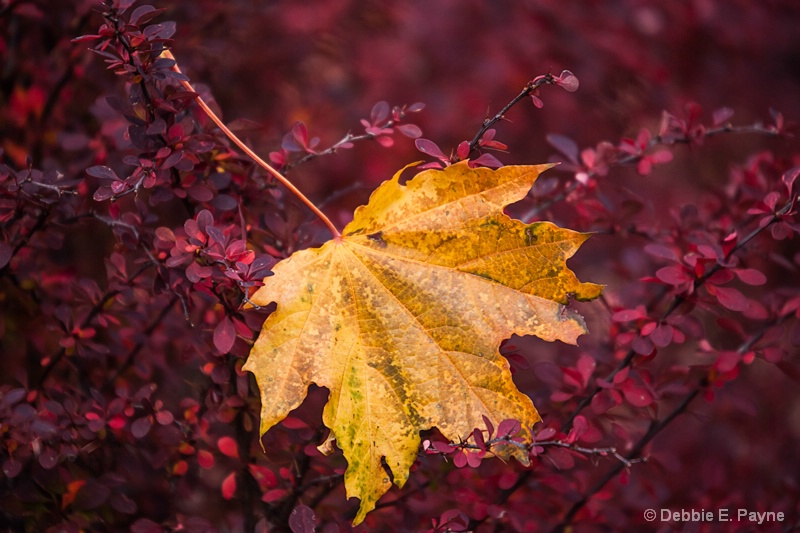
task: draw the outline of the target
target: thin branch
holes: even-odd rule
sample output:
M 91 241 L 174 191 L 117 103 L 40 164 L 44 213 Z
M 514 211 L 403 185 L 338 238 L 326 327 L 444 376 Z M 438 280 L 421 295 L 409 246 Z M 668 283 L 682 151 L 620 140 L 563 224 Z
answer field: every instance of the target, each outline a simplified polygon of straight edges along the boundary
M 689 144 L 694 141 L 690 136 L 676 137 L 667 141 L 660 135 L 651 138 L 641 153 L 632 154 L 610 161 L 605 169 L 615 166 L 623 166 L 639 162 L 642 158 L 646 157 L 647 153 L 655 147 L 660 145 L 668 147 L 677 144 Z M 523 221 L 527 221 L 556 204 L 562 201 L 570 194 L 582 186 L 582 182 L 573 179 L 562 191 L 551 198 L 532 208 L 519 218 Z M 752 125 L 742 126 L 735 126 L 727 125 L 706 131 L 702 137 L 709 138 L 725 133 L 757 133 L 775 136 L 777 132 L 757 123 Z M 598 176 L 598 169 L 589 169 L 585 171 L 587 179 Z
M 696 390 L 686 396 L 679 406 L 666 418 L 661 426 L 649 428 L 646 441 L 640 441 L 641 446 L 634 449 L 624 457 L 629 461 L 637 457 L 638 451 L 668 423 L 683 410 L 700 390 Z M 759 227 L 743 238 L 725 257 L 725 262 L 750 241 L 772 224 L 776 222 L 791 208 L 792 199 L 774 215 L 770 222 Z M 575 419 L 584 409 L 590 405 L 592 400 L 600 391 L 601 387 L 595 387 L 591 392 L 584 396 L 562 426 L 562 431 L 568 434 Z M 533 474 L 533 470 L 526 470 L 518 478 L 513 486 L 501 492 L 497 501 L 500 506 L 517 490 L 524 485 Z M 613 371 L 605 377 L 605 382 L 611 382 L 617 374 L 633 364 L 636 353 L 633 349 L 629 349 L 625 356 Z M 676 295 L 659 320 L 664 320 L 676 310 L 685 300 L 685 295 Z M 714 272 L 709 272 L 694 281 L 693 292 L 703 285 L 719 267 L 715 264 Z M 743 344 L 739 349 L 747 348 L 759 340 L 769 326 L 765 326 L 762 330 L 751 338 L 751 342 Z M 608 479 L 613 478 L 625 465 L 621 462 Z M 600 490 L 602 486 L 596 489 Z
M 378 135 L 371 133 L 367 133 L 355 135 L 349 132 L 338 141 L 329 147 L 319 151 L 309 152 L 295 161 L 287 163 L 283 167 L 284 173 L 295 167 L 321 156 L 334 154 L 339 149 L 347 144 L 367 140 L 377 139 Z M 383 129 L 391 127 L 395 125 L 395 121 L 390 119 L 383 124 L 375 127 Z
M 60 199 L 62 195 L 76 195 L 79 193 L 75 190 L 71 190 L 65 187 L 60 187 L 60 186 L 32 180 L 32 169 L 29 167 L 27 177 L 21 181 L 17 181 L 18 185 L 26 184 L 53 191 Z M 59 177 L 64 177 L 59 174 Z
M 698 386 L 688 393 L 682 400 L 664 419 L 652 423 L 646 433 L 634 446 L 624 459 L 629 461 L 634 458 L 638 458 L 644 448 L 651 440 L 674 420 L 677 416 L 683 412 L 705 386 L 705 377 Z M 569 525 L 578 511 L 585 506 L 589 499 L 603 488 L 608 482 L 619 474 L 627 466 L 621 461 L 613 467 L 569 509 L 561 523 L 554 528 L 553 532 L 563 532 Z
M 529 443 L 521 442 L 514 440 L 507 436 L 490 439 L 482 446 L 464 441 L 456 443 L 450 441 L 449 446 L 462 450 L 468 450 L 485 451 L 493 454 L 492 447 L 497 444 L 501 444 L 505 446 L 510 445 L 514 446 L 529 453 L 534 449 L 538 447 L 558 447 L 570 450 L 587 455 L 601 456 L 604 457 L 609 456 L 613 457 L 628 467 L 637 462 L 643 462 L 647 459 L 642 458 L 634 460 L 624 457 L 619 453 L 615 447 L 585 447 L 572 442 L 557 440 L 533 441 Z M 438 453 L 445 455 L 453 452 L 445 452 L 436 449 L 433 443 L 426 451 L 427 455 Z
M 49 208 L 43 208 L 39 213 L 32 227 L 14 247 L 10 257 L 4 266 L 0 270 L 0 278 L 2 278 L 11 267 L 11 260 L 16 256 L 18 252 L 28 244 L 33 236 L 44 227 L 44 223 L 49 215 Z
M 106 305 L 120 293 L 120 290 L 109 290 L 101 296 L 86 316 L 81 322 L 78 328 L 83 329 L 88 327 L 93 319 L 104 309 Z M 62 347 L 49 361 L 38 378 L 37 387 L 41 387 L 44 383 L 51 372 L 66 354 L 66 348 Z M 128 283 L 132 282 L 148 268 L 152 265 L 148 263 L 143 265 L 128 279 Z
M 549 73 L 538 77 L 528 83 L 521 91 L 521 92 L 492 117 L 484 120 L 482 126 L 469 142 L 470 153 L 476 149 L 483 135 L 497 123 L 505 118 L 505 114 L 515 105 L 520 101 L 542 86 L 556 83 L 555 77 Z
M 782 215 L 788 212 L 792 204 L 791 198 L 784 207 L 773 215 L 769 222 L 758 227 L 740 241 L 724 256 L 725 263 L 755 237 L 773 224 L 779 221 Z M 562 431 L 568 432 L 574 420 L 583 409 L 589 406 L 595 395 L 600 392 L 601 387 L 596 387 L 582 399 L 565 422 Z M 625 356 L 611 373 L 604 380 L 610 383 L 619 372 L 632 365 L 633 360 L 637 354 L 633 349 L 629 349 Z M 662 314 L 659 321 L 664 321 L 687 300 L 686 292 L 676 295 Z M 713 275 L 722 267 L 718 262 L 700 277 L 694 280 L 691 293 L 695 293 Z
M 558 440 L 552 441 L 542 441 L 533 443 L 534 446 L 549 447 L 547 446 L 566 448 L 585 455 L 594 455 L 604 457 L 611 456 L 618 460 L 623 466 L 627 468 L 638 462 L 645 462 L 647 458 L 641 458 L 633 459 L 629 457 L 625 457 L 618 453 L 616 447 L 600 447 L 590 448 L 579 446 L 575 443 L 571 443 Z
M 663 419 L 651 422 L 649 429 L 637 442 L 624 458 L 629 461 L 634 458 L 640 457 L 644 447 L 676 418 L 687 409 L 689 405 L 709 384 L 709 377 L 705 374 L 691 391 L 687 393 L 674 409 Z M 578 511 L 586 505 L 591 497 L 600 491 L 607 483 L 621 472 L 625 465 L 621 463 L 614 466 L 569 509 L 560 523 L 553 529 L 554 533 L 565 531 L 571 523 Z M 768 330 L 794 315 L 790 313 L 779 317 L 775 318 L 761 328 L 737 348 L 737 354 L 742 355 L 750 351 L 757 342 L 762 339 Z
M 195 90 L 189 82 L 182 80 L 180 82 L 188 91 L 198 94 L 196 100 L 198 104 L 214 123 L 220 128 L 227 137 L 260 166 L 268 172 L 287 188 L 307 206 L 329 229 L 336 240 L 341 239 L 341 234 L 335 226 L 327 216 L 283 175 L 260 157 L 253 151 L 231 131 L 211 109 Z M 176 61 L 175 58 L 170 51 L 166 50 L 162 54 L 162 56 Z M 176 62 L 173 68 L 175 72 L 182 74 Z
M 121 363 L 110 377 L 106 380 L 105 387 L 112 388 L 115 380 L 132 365 L 135 357 L 144 346 L 146 341 L 151 335 L 161 324 L 163 320 L 170 311 L 179 297 L 173 294 L 169 302 L 161 308 L 159 312 L 145 328 L 140 338 L 134 346 L 127 353 Z

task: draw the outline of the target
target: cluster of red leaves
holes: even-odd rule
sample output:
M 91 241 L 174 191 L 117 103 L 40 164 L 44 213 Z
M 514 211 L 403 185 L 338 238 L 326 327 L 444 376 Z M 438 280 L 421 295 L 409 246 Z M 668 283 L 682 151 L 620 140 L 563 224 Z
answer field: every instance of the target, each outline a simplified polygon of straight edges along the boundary
M 371 111 L 369 120 L 361 119 L 361 123 L 364 128 L 364 133 L 359 135 L 348 133 L 341 139 L 325 149 L 316 149 L 320 141 L 319 137 L 309 138 L 307 127 L 302 121 L 294 124 L 290 132 L 286 133 L 283 138 L 280 151 L 270 152 L 269 157 L 275 168 L 285 172 L 298 165 L 320 156 L 332 154 L 339 150 L 353 148 L 355 142 L 373 139 L 385 147 L 392 147 L 394 143 L 393 135 L 396 130 L 407 137 L 416 139 L 422 134 L 421 129 L 416 125 L 409 123 L 402 123 L 407 117 L 407 113 L 415 113 L 424 109 L 424 104 L 419 102 L 410 105 L 396 106 L 391 108 L 387 102 L 381 101 L 374 105 Z M 293 153 L 299 154 L 296 158 L 291 158 Z
M 733 55 L 740 41 L 765 51 L 760 62 L 790 60 L 797 8 L 748 5 L 762 15 L 740 19 L 734 8 L 709 2 L 703 8 L 620 0 L 614 10 L 627 15 L 597 26 L 600 6 L 572 11 L 556 0 L 491 7 L 484 2 L 410 2 L 406 9 L 353 2 L 280 2 L 264 16 L 252 16 L 252 2 L 202 0 L 164 8 L 121 1 L 63 3 L 44 11 L 34 2 L 7 2 L 1 9 L 0 127 L 0 353 L 0 525 L 12 530 L 251 531 L 346 531 L 357 505 L 344 502 L 343 459 L 321 456 L 323 389 L 310 390 L 309 401 L 268 434 L 259 448 L 256 384 L 240 367 L 268 309 L 247 308 L 247 297 L 280 258 L 325 239 L 324 228 L 215 130 L 162 51 L 170 47 L 197 81 L 208 80 L 224 109 L 252 117 L 266 112 L 270 126 L 247 129 L 255 146 L 273 147 L 269 158 L 342 223 L 378 181 L 423 153 L 435 168 L 466 159 L 479 166 L 542 162 L 554 147 L 561 165 L 542 176 L 527 199 L 508 211 L 525 220 L 547 219 L 595 234 L 570 263 L 582 278 L 608 285 L 600 303 L 579 304 L 591 331 L 576 348 L 519 338 L 503 348 L 521 389 L 532 396 L 544 419 L 525 446 L 515 420 L 476 429 L 460 443 L 429 433 L 405 489 L 388 493 L 365 523 L 375 530 L 481 531 L 618 530 L 646 527 L 644 509 L 745 509 L 785 512 L 786 521 L 765 526 L 780 531 L 800 521 L 795 449 L 800 438 L 792 420 L 800 375 L 798 196 L 800 160 L 790 121 L 776 111 L 765 122 L 733 121 L 732 104 L 746 117 L 765 112 L 744 104 L 777 105 L 796 118 L 788 77 L 754 85 L 754 72 L 715 68 L 695 71 L 678 59 L 711 34 Z M 569 71 L 535 76 L 510 54 L 572 69 L 581 79 Z M 509 446 L 528 451 L 530 468 L 492 458 L 492 451 Z M 733 75 L 748 91 L 717 96 Z M 681 89 L 661 89 L 668 74 L 684 80 Z M 745 531 L 753 524 L 732 521 L 718 528 Z M 660 55 L 655 35 L 671 44 L 673 53 Z M 724 60 L 712 43 L 708 65 Z M 341 134 L 360 121 L 363 132 Z M 340 195 L 355 185 L 358 199 Z M 704 102 L 684 104 L 682 93 Z

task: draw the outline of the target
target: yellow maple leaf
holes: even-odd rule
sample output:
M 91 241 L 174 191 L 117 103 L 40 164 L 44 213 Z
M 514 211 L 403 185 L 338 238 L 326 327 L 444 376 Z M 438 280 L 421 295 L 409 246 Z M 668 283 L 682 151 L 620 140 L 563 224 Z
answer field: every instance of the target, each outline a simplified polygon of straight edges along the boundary
M 319 248 L 301 251 L 280 262 L 251 299 L 259 306 L 277 302 L 277 309 L 269 316 L 244 368 L 254 373 L 261 392 L 261 435 L 303 402 L 310 382 L 329 389 L 330 395 L 322 416 L 331 436 L 321 449 L 329 449 L 334 438 L 349 464 L 344 477 L 347 496 L 362 500 L 353 524 L 359 524 L 393 482 L 402 488 L 420 447 L 420 431 L 437 427 L 448 440 L 466 439 L 474 428 L 484 427 L 483 415 L 496 425 L 507 418 L 519 420 L 529 440 L 529 430 L 540 418 L 530 399 L 515 388 L 507 360 L 499 352 L 500 342 L 514 334 L 532 334 L 549 341 L 560 340 L 572 344 L 586 330 L 582 318 L 564 307 L 570 295 L 583 301 L 600 295 L 601 286 L 580 282 L 564 263 L 588 236 L 544 222 L 527 225 L 502 213 L 504 207 L 523 198 L 546 165 L 472 169 L 461 162 L 444 170 L 426 170 L 401 186 L 398 173 L 374 192 L 366 206 L 359 207 L 342 234 Z M 527 461 L 527 455 L 506 449 L 496 455 Z

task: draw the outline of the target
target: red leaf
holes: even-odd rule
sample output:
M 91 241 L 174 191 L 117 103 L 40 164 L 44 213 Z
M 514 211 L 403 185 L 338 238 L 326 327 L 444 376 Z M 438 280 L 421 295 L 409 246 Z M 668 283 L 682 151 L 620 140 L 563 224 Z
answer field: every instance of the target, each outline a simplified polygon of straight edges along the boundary
M 516 435 L 520 430 L 520 425 L 519 421 L 511 419 L 507 419 L 502 421 L 499 425 L 497 429 L 497 438 Z
M 120 430 L 125 427 L 126 421 L 123 416 L 118 414 L 109 419 L 108 422 L 109 427 L 116 430 Z
M 570 452 L 562 448 L 552 447 L 547 450 L 546 458 L 553 462 L 555 467 L 562 470 L 566 470 L 571 468 L 575 465 L 574 458 Z
M 719 285 L 723 285 L 729 282 L 734 278 L 734 274 L 728 269 L 723 269 L 717 271 L 708 278 L 707 282 L 710 284 Z
M 547 427 L 537 433 L 535 437 L 536 441 L 541 441 L 549 439 L 554 436 L 557 432 L 555 428 L 551 427 Z
M 183 223 L 183 229 L 186 233 L 186 236 L 190 239 L 196 239 L 202 243 L 206 243 L 206 237 L 205 235 L 198 225 L 196 219 L 191 218 Z
M 471 149 L 468 141 L 463 141 L 459 143 L 459 144 L 456 150 L 456 155 L 460 161 L 468 158 Z
M 206 209 L 202 209 L 195 217 L 197 229 L 201 234 L 201 235 L 207 231 L 207 227 L 213 225 L 214 221 L 214 217 L 212 213 Z M 203 241 L 205 241 L 205 238 L 203 234 Z
M 579 371 L 582 378 L 582 383 L 584 387 L 588 384 L 590 378 L 595 369 L 596 363 L 595 359 L 589 355 L 583 353 L 579 358 L 576 365 L 577 370 Z
M 596 414 L 601 414 L 618 405 L 610 391 L 606 390 L 602 390 L 592 398 L 591 405 L 592 411 Z
M 273 471 L 266 467 L 254 464 L 249 464 L 248 468 L 251 474 L 258 483 L 261 490 L 265 491 L 276 486 L 277 484 L 277 477 Z
M 156 415 L 157 422 L 161 425 L 167 425 L 171 424 L 174 420 L 174 415 L 169 411 L 159 411 Z
M 151 20 L 157 15 L 167 10 L 165 8 L 157 9 L 149 5 L 144 5 L 136 8 L 132 13 L 130 19 L 130 24 L 135 25 L 141 25 Z
M 419 138 L 422 134 L 422 130 L 417 126 L 413 124 L 403 124 L 395 126 L 401 133 L 407 137 L 414 139 Z
M 176 243 L 176 238 L 173 231 L 169 228 L 165 227 L 158 227 L 155 232 L 156 237 L 162 241 L 169 243 Z
M 662 164 L 670 162 L 673 160 L 673 155 L 671 151 L 667 150 L 659 150 L 647 156 L 647 158 L 653 163 L 658 164 Z
M 479 449 L 484 450 L 486 449 L 486 446 L 482 431 L 477 428 L 473 430 L 473 438 L 475 442 Z
M 107 166 L 98 165 L 86 169 L 86 173 L 94 177 L 105 179 L 116 180 L 120 180 L 119 176 L 118 176 L 114 170 Z
M 585 417 L 581 415 L 575 417 L 573 423 L 573 427 L 569 434 L 567 438 L 567 442 L 573 443 L 580 439 L 589 429 L 588 423 Z
M 450 531 L 466 531 L 469 524 L 469 518 L 464 513 L 457 509 L 450 509 L 441 514 L 438 525 L 435 531 L 439 532 Z
M 640 331 L 640 335 L 644 337 L 648 336 L 654 331 L 657 326 L 657 322 L 649 322 L 642 326 L 642 327 Z
M 294 139 L 302 148 L 307 148 L 308 144 L 308 133 L 307 128 L 304 123 L 300 122 L 296 122 L 293 126 L 291 132 Z
M 483 453 L 467 452 L 466 454 L 467 462 L 471 468 L 476 468 L 480 466 L 483 455 Z
M 782 221 L 775 224 L 773 224 L 770 231 L 772 236 L 776 240 L 782 240 L 790 238 L 792 235 L 792 227 Z
M 738 352 L 732 351 L 724 351 L 719 353 L 718 357 L 714 364 L 714 368 L 723 373 L 734 369 L 738 364 L 742 356 Z
M 51 469 L 58 464 L 58 458 L 59 454 L 54 449 L 47 447 L 40 453 L 39 458 L 39 464 L 45 469 Z
M 679 285 L 687 282 L 691 280 L 691 278 L 687 272 L 683 268 L 671 266 L 660 268 L 656 273 L 656 277 L 663 282 L 672 285 Z
M 191 198 L 199 202 L 207 202 L 213 199 L 215 195 L 213 191 L 205 184 L 196 184 L 189 188 L 188 193 Z
M 470 161 L 470 166 L 482 166 L 492 168 L 499 168 L 504 166 L 502 162 L 500 161 L 494 156 L 492 154 L 484 153 L 477 158 Z
M 461 468 L 465 467 L 468 462 L 466 454 L 467 452 L 460 450 L 453 458 L 453 462 L 456 467 Z
M 644 337 L 640 335 L 633 340 L 632 349 L 637 353 L 643 355 L 650 355 L 653 351 L 653 344 L 649 337 Z
M 792 194 L 794 183 L 800 174 L 800 166 L 791 169 L 782 175 L 782 180 L 786 187 L 787 193 Z
M 616 373 L 612 379 L 613 383 L 618 385 L 626 380 L 630 372 L 630 367 L 626 367 Z
M 450 453 L 454 452 L 457 448 L 446 442 L 440 441 L 434 441 L 432 444 L 434 449 L 439 452 L 444 453 Z
M 448 158 L 435 143 L 427 139 L 421 138 L 415 139 L 415 146 L 419 151 L 434 157 L 441 160 L 448 160 Z
M 198 464 L 205 469 L 211 469 L 215 463 L 215 459 L 212 453 L 207 450 L 202 450 L 198 452 L 197 457 Z
M 556 77 L 556 84 L 560 86 L 569 92 L 574 92 L 578 90 L 579 86 L 579 80 L 571 71 L 567 70 L 563 70 L 560 76 Z
M 5 242 L 0 242 L 0 268 L 3 268 L 10 261 L 13 254 L 13 248 Z
M 288 522 L 290 528 L 293 533 L 312 533 L 315 531 L 316 523 L 316 518 L 312 509 L 305 505 L 301 504 L 292 510 Z
M 650 338 L 654 345 L 662 348 L 667 346 L 672 342 L 673 332 L 673 327 L 668 324 L 661 324 L 651 333 Z
M 375 104 L 372 109 L 370 115 L 371 123 L 376 126 L 378 123 L 383 122 L 388 118 L 390 110 L 389 104 L 385 101 L 380 101 Z
M 287 493 L 287 489 L 273 489 L 268 491 L 263 494 L 261 500 L 266 503 L 270 503 L 271 502 L 280 500 L 285 497 Z
M 143 417 L 134 421 L 131 426 L 131 434 L 136 438 L 142 438 L 148 434 L 152 426 L 152 421 L 150 417 Z
M 627 402 L 635 407 L 646 407 L 653 403 L 654 399 L 648 389 L 637 385 L 631 381 L 628 381 L 622 389 L 622 392 Z
M 386 136 L 379 136 L 374 139 L 378 142 L 378 143 L 385 147 L 390 147 L 394 144 L 394 140 L 390 137 Z
M 637 309 L 626 309 L 615 312 L 612 316 L 612 320 L 616 322 L 624 322 L 631 321 L 647 317 L 644 306 L 637 306 Z
M 219 438 L 217 442 L 217 447 L 221 453 L 229 457 L 235 458 L 239 458 L 238 446 L 236 442 L 233 438 L 226 436 Z
M 3 462 L 2 469 L 3 474 L 9 478 L 16 477 L 21 471 L 24 465 L 19 461 L 13 458 L 8 458 Z
M 236 338 L 236 334 L 235 327 L 230 317 L 226 315 L 215 328 L 213 335 L 213 341 L 215 346 L 220 353 L 225 354 L 229 352 L 233 346 Z
M 494 433 L 494 427 L 491 421 L 484 415 L 482 415 L 483 420 L 485 425 L 487 429 L 487 433 L 490 440 L 491 439 Z
M 103 201 L 108 199 L 112 197 L 114 193 L 113 193 L 109 187 L 99 187 L 92 196 L 95 201 Z
M 743 311 L 747 309 L 750 301 L 739 291 L 733 288 L 708 286 L 708 291 L 713 294 L 722 305 L 727 308 L 734 311 Z
M 754 269 L 734 269 L 733 271 L 740 280 L 744 283 L 755 286 L 766 284 L 767 278 L 761 271 Z
M 235 495 L 237 487 L 236 476 L 236 472 L 231 472 L 223 481 L 221 487 L 222 496 L 225 500 L 229 500 Z
M 287 416 L 282 422 L 283 426 L 289 429 L 305 429 L 309 427 L 307 423 L 300 419 L 292 416 Z
M 712 115 L 713 126 L 718 126 L 727 121 L 733 116 L 734 112 L 732 108 L 727 107 L 723 107 L 714 111 Z

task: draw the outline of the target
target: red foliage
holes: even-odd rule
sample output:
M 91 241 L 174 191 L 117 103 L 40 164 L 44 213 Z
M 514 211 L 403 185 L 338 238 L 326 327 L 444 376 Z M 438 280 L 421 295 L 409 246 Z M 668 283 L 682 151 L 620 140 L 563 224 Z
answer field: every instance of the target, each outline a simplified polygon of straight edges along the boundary
M 163 50 L 171 49 L 206 101 L 226 112 L 230 126 L 286 173 L 341 227 L 377 184 L 413 159 L 441 167 L 463 159 L 485 166 L 560 161 L 510 213 L 527 221 L 546 219 L 595 234 L 570 263 L 581 278 L 608 285 L 600 302 L 576 303 L 591 330 L 578 348 L 520 337 L 504 347 L 519 387 L 533 398 L 544 418 L 526 449 L 514 420 L 475 429 L 463 442 L 445 442 L 431 430 L 404 489 L 389 492 L 360 529 L 411 531 L 560 531 L 649 530 L 648 508 L 663 530 L 784 531 L 800 524 L 797 408 L 800 383 L 800 253 L 797 209 L 800 155 L 792 124 L 799 117 L 796 38 L 800 9 L 793 1 L 663 2 L 620 0 L 582 5 L 547 0 L 539 2 L 259 2 L 200 0 L 151 6 L 128 0 L 42 3 L 10 0 L 0 6 L 0 302 L 0 526 L 7 530 L 254 531 L 347 531 L 357 505 L 345 499 L 342 457 L 320 454 L 322 389 L 264 438 L 265 455 L 258 440 L 258 397 L 253 378 L 240 368 L 269 309 L 253 309 L 246 298 L 278 260 L 327 239 L 327 229 L 278 184 L 233 147 L 204 114 Z M 491 458 L 503 446 L 527 450 L 531 467 Z M 693 513 L 715 519 L 691 524 Z

